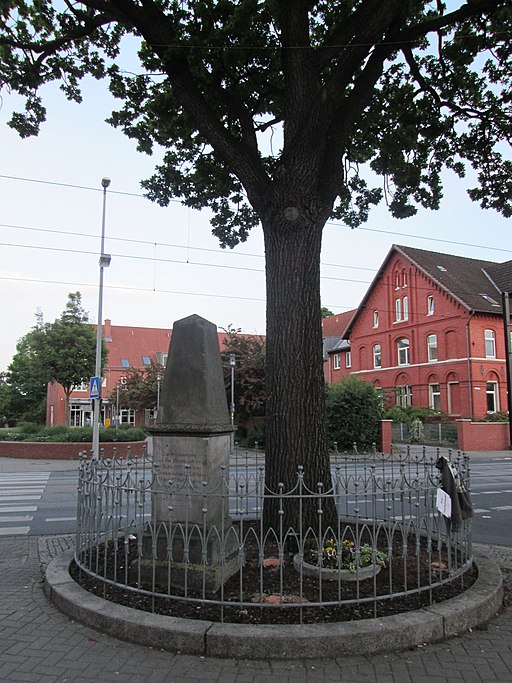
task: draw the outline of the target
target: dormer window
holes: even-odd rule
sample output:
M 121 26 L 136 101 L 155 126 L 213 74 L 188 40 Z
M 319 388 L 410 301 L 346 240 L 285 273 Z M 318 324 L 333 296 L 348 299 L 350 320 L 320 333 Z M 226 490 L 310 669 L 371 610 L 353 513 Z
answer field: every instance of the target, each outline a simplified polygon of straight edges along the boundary
M 495 307 L 499 307 L 500 304 L 494 299 L 490 296 L 486 294 L 480 294 L 480 295 L 485 301 L 489 303 L 493 306 Z

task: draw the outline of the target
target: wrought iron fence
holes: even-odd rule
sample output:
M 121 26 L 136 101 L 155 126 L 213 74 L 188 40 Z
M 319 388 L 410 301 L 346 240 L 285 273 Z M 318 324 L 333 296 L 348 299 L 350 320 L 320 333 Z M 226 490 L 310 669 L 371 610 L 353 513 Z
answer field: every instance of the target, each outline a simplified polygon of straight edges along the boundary
M 163 480 L 152 457 L 117 459 L 91 459 L 83 453 L 79 469 L 77 540 L 74 575 L 85 586 L 114 600 L 167 614 L 222 621 L 261 623 L 335 621 L 393 614 L 398 603 L 407 604 L 413 597 L 422 604 L 431 604 L 438 590 L 453 586 L 458 593 L 468 580 L 467 572 L 472 566 L 470 520 L 465 520 L 456 532 L 437 508 L 439 450 L 409 449 L 403 454 L 331 455 L 332 487 L 311 491 L 304 485 L 304 471 L 298 470 L 294 488 L 286 492 L 281 485 L 272 490 L 266 485 L 264 454 L 255 451 L 245 452 L 236 449 L 231 455 L 229 468 L 221 468 L 213 489 L 207 481 L 195 484 L 189 467 L 185 467 L 180 481 Z M 465 454 L 448 452 L 448 457 L 469 489 L 469 459 Z M 336 505 L 336 519 L 327 527 L 323 513 L 329 500 Z M 283 514 L 291 505 L 296 516 L 292 525 L 283 522 Z M 269 505 L 278 516 L 267 520 Z M 316 512 L 311 520 L 311 501 Z

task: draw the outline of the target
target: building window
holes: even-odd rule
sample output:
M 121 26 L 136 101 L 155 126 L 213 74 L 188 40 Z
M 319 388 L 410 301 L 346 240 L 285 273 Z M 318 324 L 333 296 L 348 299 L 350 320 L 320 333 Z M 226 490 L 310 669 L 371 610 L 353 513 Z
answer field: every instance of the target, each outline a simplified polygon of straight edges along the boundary
M 438 361 L 437 344 L 437 334 L 432 334 L 427 336 L 427 340 L 428 362 Z
M 427 316 L 428 314 L 430 316 L 434 314 L 434 297 L 430 294 L 427 298 Z
M 135 425 L 135 410 L 130 408 L 122 408 L 119 412 L 119 420 L 120 424 Z
M 412 385 L 403 385 L 395 387 L 396 393 L 396 404 L 402 407 L 412 406 Z
M 129 360 L 130 359 L 122 358 L 121 361 L 121 367 L 124 368 L 128 368 L 130 367 Z
M 440 384 L 429 384 L 429 404 L 431 408 L 437 411 L 441 411 L 441 401 Z
M 408 279 L 406 270 L 403 270 L 402 273 L 402 287 L 407 287 L 408 285 Z
M 86 382 L 81 382 L 80 384 L 74 385 L 72 390 L 74 391 L 89 392 L 89 382 L 85 381 Z
M 373 346 L 373 364 L 374 368 L 380 368 L 381 366 L 381 348 L 380 344 L 377 344 Z
M 485 356 L 488 358 L 496 358 L 495 334 L 493 330 L 487 329 L 485 331 Z
M 400 275 L 398 271 L 395 274 L 395 289 L 399 289 L 400 287 Z
M 379 313 L 376 309 L 373 313 L 373 326 L 374 328 L 378 328 L 379 322 Z
M 142 356 L 142 359 L 143 365 L 147 366 L 151 365 L 151 360 L 149 356 Z
M 340 355 L 339 353 L 335 353 L 333 357 L 333 366 L 334 370 L 339 370 L 340 368 Z
M 498 382 L 487 382 L 486 385 L 487 409 L 487 413 L 494 413 L 499 411 L 499 405 Z
M 396 316 L 395 314 L 395 319 L 397 322 L 402 320 L 402 318 L 401 299 L 396 299 L 395 304 L 395 310 Z
M 351 352 L 349 351 L 347 351 L 345 355 L 345 366 L 346 368 L 350 368 L 351 366 Z
M 399 340 L 397 345 L 398 353 L 398 365 L 408 365 L 410 361 L 410 344 L 408 338 L 404 338 Z
M 403 320 L 408 320 L 408 312 L 409 314 L 408 305 L 408 298 L 409 297 L 405 296 L 403 298 Z

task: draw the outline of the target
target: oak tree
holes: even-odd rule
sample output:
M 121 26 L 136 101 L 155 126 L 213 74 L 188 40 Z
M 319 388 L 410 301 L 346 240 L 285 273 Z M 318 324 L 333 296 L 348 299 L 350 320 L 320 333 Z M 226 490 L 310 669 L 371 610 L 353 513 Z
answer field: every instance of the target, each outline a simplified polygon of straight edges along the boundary
M 156 145 L 165 150 L 162 162 L 143 184 L 149 198 L 163 205 L 177 197 L 190 207 L 212 209 L 212 228 L 223 246 L 235 246 L 260 222 L 265 242 L 267 306 L 266 354 L 267 412 L 267 481 L 273 489 L 279 481 L 291 487 L 298 465 L 305 465 L 308 486 L 331 482 L 326 443 L 321 345 L 320 256 L 323 226 L 333 216 L 354 227 L 365 221 L 372 206 L 384 199 L 394 217 L 413 216 L 419 206 L 437 209 L 442 197 L 442 169 L 449 168 L 462 178 L 470 165 L 478 177 L 468 195 L 483 206 L 512 216 L 512 164 L 506 157 L 511 137 L 511 39 L 512 11 L 509 0 L 142 0 L 0 0 L 0 84 L 25 97 L 27 110 L 13 114 L 11 123 L 24 137 L 36 133 L 46 114 L 40 87 L 56 79 L 68 99 L 81 102 L 80 81 L 86 74 L 104 80 L 121 105 L 109 121 L 137 142 L 139 151 L 151 154 Z M 124 60 L 133 62 L 134 52 L 140 63 L 135 73 L 123 69 Z

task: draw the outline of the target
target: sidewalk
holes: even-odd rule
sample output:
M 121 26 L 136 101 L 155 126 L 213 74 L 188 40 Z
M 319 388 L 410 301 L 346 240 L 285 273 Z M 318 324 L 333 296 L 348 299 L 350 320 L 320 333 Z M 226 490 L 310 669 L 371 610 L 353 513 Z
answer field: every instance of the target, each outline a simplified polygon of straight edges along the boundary
M 299 681 L 345 681 L 349 683 L 470 683 L 490 682 L 509 683 L 512 679 L 512 606 L 495 617 L 486 629 L 474 631 L 442 643 L 417 648 L 412 651 L 336 659 L 336 652 L 331 660 L 282 661 L 278 662 L 221 660 L 174 654 L 121 641 L 70 620 L 50 605 L 43 594 L 41 569 L 53 557 L 72 545 L 72 537 L 41 537 L 0 537 L 0 680 L 9 683 L 17 681 L 40 683 L 63 681 L 81 683 L 113 682 L 176 683 L 186 682 L 253 683 L 295 683 Z M 486 552 L 498 562 L 505 572 L 512 572 L 512 549 L 486 546 Z

